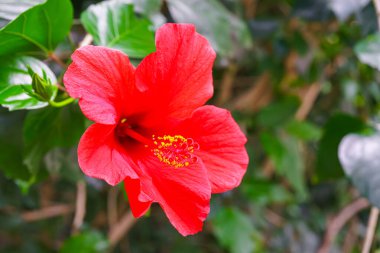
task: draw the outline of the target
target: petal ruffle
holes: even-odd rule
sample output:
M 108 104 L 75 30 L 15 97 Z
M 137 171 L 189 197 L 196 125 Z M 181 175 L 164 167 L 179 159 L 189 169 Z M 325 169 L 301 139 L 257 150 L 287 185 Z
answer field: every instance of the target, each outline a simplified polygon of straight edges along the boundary
M 115 185 L 124 180 L 127 176 L 134 179 L 138 177 L 134 169 L 134 163 L 116 140 L 114 132 L 115 126 L 111 125 L 104 125 L 95 123 L 88 128 L 81 138 L 78 147 L 78 157 L 79 165 L 83 172 L 88 176 L 105 180 L 109 185 Z
M 79 98 L 79 104 L 85 116 L 96 123 L 107 124 L 115 124 L 123 114 L 128 114 L 126 106 L 127 104 L 131 106 L 135 104 L 132 99 L 136 100 L 135 96 L 136 90 L 134 72 L 134 67 L 130 62 L 128 56 L 117 50 L 107 48 L 99 46 L 85 46 L 75 51 L 72 57 L 73 62 L 69 67 L 64 76 L 64 83 L 69 95 L 75 98 Z
M 141 190 L 138 198 L 134 197 L 139 203 L 134 201 L 130 202 L 132 211 L 136 210 L 137 216 L 143 212 L 138 212 L 143 209 L 149 199 L 160 204 L 172 225 L 184 236 L 194 234 L 202 230 L 203 222 L 206 218 L 210 209 L 211 187 L 207 177 L 207 173 L 202 163 L 198 162 L 190 166 L 182 168 L 176 168 L 170 167 L 162 163 L 154 155 L 149 155 L 137 162 L 137 163 L 142 170 L 145 176 L 140 177 L 141 186 Z M 136 191 L 139 185 L 133 185 L 137 182 L 133 182 L 126 189 L 128 196 L 136 196 Z M 131 182 L 129 180 L 126 184 Z
M 163 116 L 175 118 L 185 118 L 191 115 L 192 111 L 198 107 L 203 105 L 213 95 L 212 76 L 212 67 L 216 54 L 206 39 L 195 31 L 194 25 L 186 24 L 165 24 L 156 32 L 156 52 L 151 54 L 144 59 L 136 69 L 136 85 L 142 90 L 146 90 L 149 103 L 153 105 L 150 112 L 146 115 L 144 125 L 151 125 L 157 123 L 159 118 Z
M 193 138 L 199 144 L 200 148 L 196 153 L 202 160 L 208 172 L 208 176 L 212 186 L 212 193 L 221 193 L 233 189 L 239 185 L 246 171 L 248 163 L 248 156 L 245 148 L 246 138 L 232 117 L 229 111 L 212 106 L 204 106 L 195 110 L 191 118 L 181 123 L 177 128 L 186 136 Z

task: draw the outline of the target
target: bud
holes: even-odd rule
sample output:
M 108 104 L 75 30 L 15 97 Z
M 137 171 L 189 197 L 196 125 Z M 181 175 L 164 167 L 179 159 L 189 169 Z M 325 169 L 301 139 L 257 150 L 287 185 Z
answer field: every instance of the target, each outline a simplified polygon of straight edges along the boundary
M 27 65 L 29 75 L 31 76 L 32 80 L 32 90 L 29 90 L 28 93 L 31 96 L 41 101 L 48 102 L 54 99 L 57 93 L 57 86 L 53 85 L 52 84 L 50 80 L 47 76 L 44 70 L 43 73 L 43 77 L 42 77 L 36 73 L 28 66 Z

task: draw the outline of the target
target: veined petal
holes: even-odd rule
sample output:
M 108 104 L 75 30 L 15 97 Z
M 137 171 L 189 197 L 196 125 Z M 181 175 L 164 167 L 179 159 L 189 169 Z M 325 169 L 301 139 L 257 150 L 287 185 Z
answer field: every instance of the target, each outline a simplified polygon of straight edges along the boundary
M 115 126 L 111 125 L 104 125 L 95 123 L 88 128 L 81 138 L 78 148 L 78 157 L 79 165 L 83 172 L 88 176 L 105 180 L 109 185 L 116 185 L 127 177 L 134 179 L 138 177 L 134 169 L 134 163 L 126 153 L 126 152 L 116 140 L 114 132 Z
M 127 103 L 130 108 L 134 105 L 135 93 L 138 93 L 135 86 L 134 67 L 130 62 L 128 56 L 117 50 L 99 46 L 86 46 L 76 50 L 72 56 L 72 61 L 64 76 L 64 83 L 69 95 L 75 98 L 79 98 L 79 104 L 86 117 L 98 123 L 105 124 L 116 124 L 121 116 L 127 114 Z
M 216 54 L 206 39 L 195 31 L 194 25 L 186 24 L 165 24 L 156 32 L 156 52 L 151 54 L 144 59 L 136 69 L 136 85 L 141 89 L 146 90 L 148 100 L 153 106 L 148 114 L 145 118 L 145 124 L 149 125 L 157 123 L 157 119 L 166 116 L 176 118 L 184 118 L 190 116 L 193 110 L 202 105 L 213 95 L 212 76 L 212 67 Z
M 192 138 L 198 143 L 200 147 L 196 154 L 200 157 L 208 171 L 208 176 L 212 186 L 212 193 L 221 193 L 233 189 L 239 185 L 246 171 L 249 159 L 245 148 L 246 138 L 232 117 L 229 111 L 212 106 L 203 106 L 194 111 L 192 117 L 184 121 L 177 127 L 184 135 Z

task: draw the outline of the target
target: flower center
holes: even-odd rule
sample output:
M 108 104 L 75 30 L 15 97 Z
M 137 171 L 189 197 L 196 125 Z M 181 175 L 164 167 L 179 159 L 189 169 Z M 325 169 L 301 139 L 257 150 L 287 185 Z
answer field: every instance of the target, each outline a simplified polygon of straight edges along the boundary
M 186 138 L 181 135 L 171 135 L 157 136 L 153 135 L 152 138 L 153 142 L 153 146 L 151 150 L 156 157 L 162 162 L 176 168 L 185 167 L 189 166 L 191 164 L 196 162 L 197 158 L 194 154 L 194 150 L 199 150 L 199 144 L 190 138 Z
M 116 135 L 124 141 L 126 137 L 132 139 L 144 145 L 144 147 L 149 149 L 159 160 L 159 161 L 176 168 L 186 167 L 196 162 L 199 159 L 195 156 L 194 152 L 199 149 L 199 144 L 190 138 L 186 138 L 181 135 L 164 135 L 160 136 L 152 135 L 151 138 L 148 138 L 136 131 L 137 130 L 128 124 L 126 119 L 122 119 L 119 124 L 116 130 Z

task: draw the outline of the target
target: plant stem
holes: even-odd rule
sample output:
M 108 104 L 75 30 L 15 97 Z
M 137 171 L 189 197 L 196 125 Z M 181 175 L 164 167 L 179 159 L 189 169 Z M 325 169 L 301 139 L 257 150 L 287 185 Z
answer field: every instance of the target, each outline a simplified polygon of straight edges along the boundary
M 380 30 L 380 0 L 373 0 L 373 2 L 375 9 L 378 22 L 378 27 Z
M 51 106 L 59 108 L 59 107 L 63 107 L 73 102 L 74 100 L 75 102 L 75 99 L 70 97 L 62 101 L 58 102 L 53 101 L 49 101 L 49 103 Z
M 379 214 L 379 209 L 375 207 L 372 207 L 371 210 L 369 219 L 368 224 L 368 228 L 367 228 L 365 240 L 363 248 L 362 253 L 369 253 L 371 249 L 371 247 L 373 240 L 377 223 Z
M 64 69 L 68 68 L 67 67 L 67 66 L 58 56 L 53 53 L 50 53 L 49 55 L 50 59 L 51 59 L 59 65 Z

